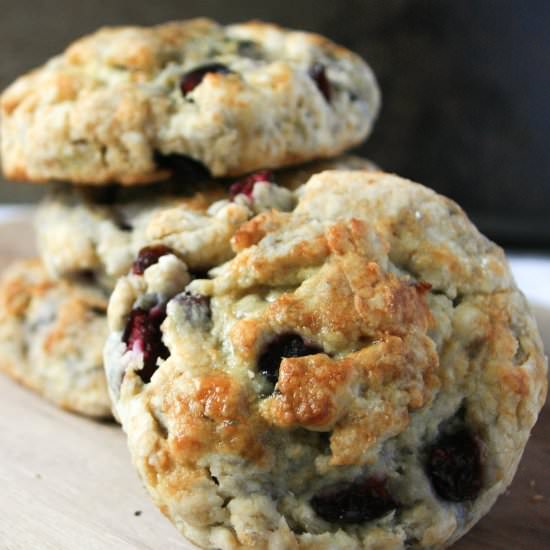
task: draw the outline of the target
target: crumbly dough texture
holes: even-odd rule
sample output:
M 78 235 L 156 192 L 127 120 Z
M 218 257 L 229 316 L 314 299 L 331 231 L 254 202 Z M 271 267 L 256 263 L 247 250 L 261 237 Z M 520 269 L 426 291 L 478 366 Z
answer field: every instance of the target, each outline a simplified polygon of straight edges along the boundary
M 149 27 L 104 28 L 75 42 L 61 55 L 15 81 L 1 96 L 1 143 L 3 171 L 8 179 L 32 181 L 65 180 L 78 184 L 103 184 L 114 181 L 129 185 L 165 179 L 169 173 L 157 155 L 184 155 L 203 163 L 214 176 L 236 176 L 264 167 L 277 168 L 310 160 L 334 156 L 361 142 L 369 133 L 379 108 L 380 96 L 373 72 L 360 57 L 316 34 L 292 31 L 258 21 L 224 26 L 203 18 Z M 219 63 L 228 70 L 208 73 L 194 89 L 184 95 L 180 89 L 181 77 L 197 68 Z M 311 75 L 322 66 L 321 85 Z
M 103 367 L 102 350 L 107 334 L 107 299 L 104 293 L 89 285 L 51 280 L 38 259 L 18 261 L 7 269 L 0 282 L 0 369 L 22 384 L 30 388 L 61 407 L 90 417 L 111 417 L 111 410 Z
M 133 461 L 153 499 L 184 535 L 204 549 L 370 549 L 443 548 L 453 543 L 483 516 L 510 483 L 546 395 L 547 368 L 537 327 L 522 294 L 517 290 L 502 250 L 480 234 L 455 203 L 420 185 L 385 173 L 334 171 L 315 175 L 305 186 L 293 213 L 264 212 L 245 224 L 232 239 L 236 257 L 210 272 L 210 279 L 191 279 L 186 265 L 174 256 L 166 256 L 140 276 L 130 275 L 120 280 L 109 304 L 110 335 L 105 350 L 105 363 L 117 411 L 127 434 Z M 474 433 L 481 452 L 482 484 L 477 498 L 455 503 L 438 496 L 425 469 L 426 452 L 444 430 L 455 425 Z M 397 508 L 373 520 L 351 524 L 326 521 L 317 515 L 310 500 L 324 488 L 365 477 L 383 479 Z M 138 350 L 127 350 L 123 335 L 132 308 L 169 301 L 161 335 L 169 352 L 147 384 L 138 376 L 144 362 Z M 321 349 L 308 356 L 282 358 L 275 390 L 259 371 L 259 357 L 274 339 L 292 332 Z
M 106 289 L 113 289 L 117 279 L 126 274 L 141 248 L 159 244 L 169 247 L 184 260 L 192 271 L 205 271 L 233 257 L 230 239 L 240 226 L 254 215 L 272 208 L 284 211 L 292 210 L 296 204 L 300 186 L 316 173 L 327 169 L 374 170 L 374 166 L 370 161 L 354 156 L 344 156 L 325 161 L 319 161 L 274 173 L 275 184 L 264 182 L 255 185 L 250 198 L 241 193 L 231 200 L 227 187 L 235 180 L 224 182 L 187 182 L 183 185 L 176 181 L 133 189 L 86 190 L 60 186 L 51 191 L 39 206 L 35 223 L 39 253 L 51 276 L 55 278 L 73 277 L 85 274 L 92 277 Z

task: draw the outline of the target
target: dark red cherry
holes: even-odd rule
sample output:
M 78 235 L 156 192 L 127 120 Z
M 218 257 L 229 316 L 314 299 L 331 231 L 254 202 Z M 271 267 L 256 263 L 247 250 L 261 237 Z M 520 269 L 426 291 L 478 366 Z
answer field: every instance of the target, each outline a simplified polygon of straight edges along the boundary
M 476 499 L 482 487 L 482 466 L 480 446 L 476 438 L 466 428 L 454 433 L 442 435 L 429 449 L 426 468 L 428 476 L 436 492 L 442 499 L 455 502 L 460 502 Z
M 231 199 L 234 199 L 237 195 L 242 194 L 246 195 L 249 198 L 251 198 L 255 185 L 260 182 L 265 182 L 274 183 L 274 176 L 272 172 L 268 170 L 262 170 L 249 175 L 242 179 L 237 181 L 230 186 L 229 191 Z
M 381 517 L 397 508 L 398 504 L 391 496 L 386 488 L 385 480 L 376 478 L 368 478 L 349 482 L 336 483 L 323 489 L 311 499 L 310 504 L 317 515 L 326 521 L 333 523 L 354 524 L 363 523 Z
M 141 249 L 137 257 L 132 266 L 132 273 L 138 275 L 142 275 L 147 268 L 157 263 L 160 257 L 167 255 L 172 253 L 171 249 L 163 245 L 155 245 L 153 246 L 149 246 Z
M 315 63 L 310 67 L 309 72 L 310 77 L 314 80 L 318 88 L 326 100 L 329 104 L 331 100 L 332 90 L 331 85 L 326 75 L 326 70 L 324 65 L 320 63 Z
M 157 369 L 157 358 L 166 359 L 169 355 L 169 351 L 162 341 L 161 325 L 166 317 L 166 304 L 162 303 L 155 306 L 148 310 L 141 308 L 134 309 L 130 314 L 123 336 L 123 340 L 126 344 L 128 349 L 142 353 L 143 357 L 143 367 L 138 373 L 144 383 L 148 383 L 154 373 Z
M 265 376 L 270 383 L 276 384 L 278 377 L 280 364 L 283 358 L 287 357 L 299 357 L 321 353 L 323 350 L 317 345 L 310 343 L 306 343 L 300 335 L 292 333 L 288 333 L 277 336 L 265 346 L 258 359 L 258 371 Z
M 228 74 L 232 72 L 227 66 L 219 63 L 213 63 L 198 67 L 186 73 L 181 77 L 180 84 L 180 89 L 183 95 L 185 96 L 194 90 L 202 81 L 207 74 L 212 73 Z

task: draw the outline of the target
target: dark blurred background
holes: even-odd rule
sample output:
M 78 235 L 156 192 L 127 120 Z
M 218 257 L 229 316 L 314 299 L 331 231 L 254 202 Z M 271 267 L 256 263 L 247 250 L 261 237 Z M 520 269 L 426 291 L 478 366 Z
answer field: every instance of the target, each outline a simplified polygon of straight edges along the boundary
M 287 26 L 319 32 L 360 53 L 374 68 L 383 91 L 384 105 L 372 138 L 359 150 L 388 170 L 421 182 L 457 200 L 486 234 L 506 246 L 541 247 L 550 246 L 550 155 L 546 149 L 550 134 L 550 0 L 350 0 L 235 1 L 213 0 L 120 0 L 85 2 L 54 0 L 40 2 L 0 0 L 0 88 L 4 88 L 17 76 L 59 52 L 72 40 L 103 25 L 130 24 L 152 24 L 174 19 L 204 15 L 229 23 L 257 17 Z M 35 186 L 1 183 L 0 203 L 36 200 L 44 190 Z

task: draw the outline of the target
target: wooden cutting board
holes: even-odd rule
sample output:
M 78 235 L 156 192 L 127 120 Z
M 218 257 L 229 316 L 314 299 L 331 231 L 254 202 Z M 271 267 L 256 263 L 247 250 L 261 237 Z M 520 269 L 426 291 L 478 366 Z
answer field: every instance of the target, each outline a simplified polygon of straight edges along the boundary
M 124 435 L 116 424 L 95 422 L 60 410 L 0 374 L 0 550 L 183 550 L 192 548 L 150 502 L 131 466 Z M 550 550 L 550 407 L 547 403 L 534 430 L 513 484 L 488 515 L 465 537 L 453 547 L 457 550 Z M 0 225 L 0 270 L 15 258 L 32 255 L 34 251 L 32 232 L 28 220 Z M 535 308 L 547 350 L 550 350 L 550 310 Z

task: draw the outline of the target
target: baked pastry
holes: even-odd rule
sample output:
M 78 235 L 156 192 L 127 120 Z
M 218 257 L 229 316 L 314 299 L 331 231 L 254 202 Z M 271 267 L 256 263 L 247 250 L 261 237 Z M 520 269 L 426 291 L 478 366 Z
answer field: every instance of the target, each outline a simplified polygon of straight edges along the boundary
M 112 289 L 118 277 L 127 273 L 139 251 L 149 245 L 164 245 L 177 253 L 194 272 L 206 271 L 232 257 L 230 239 L 240 225 L 256 214 L 272 208 L 284 211 L 292 210 L 296 203 L 296 190 L 315 173 L 326 169 L 341 168 L 362 170 L 375 168 L 372 163 L 359 157 L 345 156 L 336 159 L 315 162 L 295 168 L 274 172 L 263 170 L 235 181 L 202 183 L 190 175 L 182 187 L 178 180 L 137 189 L 109 188 L 104 190 L 76 189 L 61 185 L 51 192 L 39 207 L 35 223 L 39 252 L 51 276 L 57 278 L 80 276 L 92 277 L 105 288 Z
M 109 303 L 110 334 L 104 355 L 110 389 L 128 440 L 133 461 L 155 502 L 185 536 L 203 548 L 361 549 L 442 548 L 454 542 L 482 517 L 511 481 L 547 392 L 546 363 L 538 330 L 522 294 L 517 290 L 502 250 L 479 233 L 455 203 L 418 184 L 384 173 L 333 171 L 316 175 L 306 184 L 293 213 L 265 211 L 240 228 L 231 241 L 237 256 L 197 280 L 175 255 L 164 255 L 141 274 L 131 274 L 119 281 Z
M 0 285 L 0 369 L 16 380 L 63 408 L 92 417 L 111 417 L 111 411 L 103 367 L 102 352 L 107 333 L 106 307 L 107 299 L 103 292 L 83 282 L 54 281 L 48 277 L 40 261 L 33 259 L 16 262 L 3 273 Z
M 149 27 L 105 28 L 74 43 L 61 55 L 14 82 L 1 96 L 2 125 L 1 144 L 3 169 L 7 178 L 37 182 L 59 179 L 88 185 L 118 182 L 129 185 L 164 179 L 185 156 L 200 162 L 215 176 L 237 176 L 263 168 L 276 168 L 339 154 L 367 137 L 379 109 L 380 97 L 373 73 L 360 57 L 324 38 L 310 33 L 292 31 L 258 21 L 224 26 L 203 18 Z

